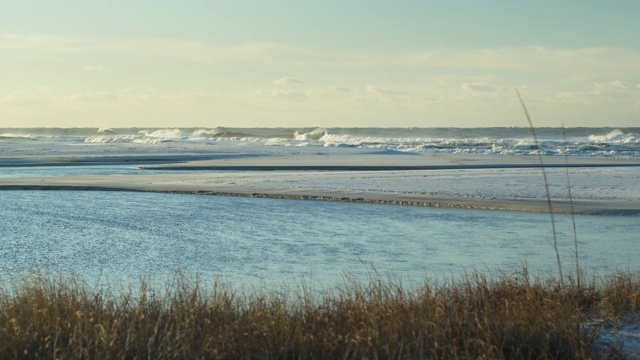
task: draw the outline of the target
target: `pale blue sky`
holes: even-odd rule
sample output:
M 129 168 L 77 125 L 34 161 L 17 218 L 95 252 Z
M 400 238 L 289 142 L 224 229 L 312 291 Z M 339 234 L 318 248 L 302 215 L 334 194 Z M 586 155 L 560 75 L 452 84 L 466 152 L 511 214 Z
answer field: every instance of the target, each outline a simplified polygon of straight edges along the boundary
M 331 1 L 240 1 L 134 1 L 26 0 L 3 2 L 0 18 L 0 107 L 1 127 L 59 126 L 90 127 L 152 126 L 165 127 L 266 126 L 526 126 L 513 88 L 520 89 L 538 126 L 640 126 L 640 1 Z

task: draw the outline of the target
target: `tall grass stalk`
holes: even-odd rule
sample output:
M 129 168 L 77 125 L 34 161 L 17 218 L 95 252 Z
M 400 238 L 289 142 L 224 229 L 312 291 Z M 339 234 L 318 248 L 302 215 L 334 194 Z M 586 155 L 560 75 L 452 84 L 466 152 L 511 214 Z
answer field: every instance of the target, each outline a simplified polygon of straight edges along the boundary
M 538 156 L 541 167 L 544 183 L 548 208 L 550 214 L 554 249 L 559 273 L 560 283 L 564 284 L 563 273 L 559 252 L 553 207 L 552 202 L 547 175 L 541 150 L 535 129 L 527 108 L 517 88 L 514 88 L 518 97 L 529 125 L 533 138 L 535 147 L 538 149 Z
M 564 152 L 565 172 L 567 184 L 568 197 L 570 208 L 570 214 L 573 228 L 574 246 L 575 265 L 576 271 L 576 280 L 579 287 L 581 280 L 581 272 L 579 264 L 579 252 L 577 232 L 573 199 L 570 180 L 568 159 L 567 150 L 567 143 L 566 132 L 564 124 L 562 124 L 562 131 L 564 146 Z

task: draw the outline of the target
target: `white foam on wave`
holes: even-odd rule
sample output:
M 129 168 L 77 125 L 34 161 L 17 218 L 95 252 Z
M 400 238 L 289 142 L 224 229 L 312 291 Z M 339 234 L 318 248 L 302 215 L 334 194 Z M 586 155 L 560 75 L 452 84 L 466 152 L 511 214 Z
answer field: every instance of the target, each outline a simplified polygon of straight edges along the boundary
M 363 136 L 356 136 L 344 134 L 335 134 L 327 133 L 318 140 L 326 147 L 354 147 L 372 149 L 380 149 L 396 151 L 403 151 L 420 152 L 424 151 L 424 145 L 429 143 L 432 140 L 421 138 L 403 138 Z
M 295 131 L 293 136 L 296 141 L 318 140 L 322 138 L 328 134 L 327 130 L 323 128 L 317 128 L 309 132 L 301 132 Z
M 132 143 L 141 144 L 159 144 L 164 143 L 171 140 L 156 138 L 139 138 L 131 141 Z
M 354 148 L 404 152 L 515 155 L 539 155 L 597 156 L 623 158 L 640 158 L 640 132 L 636 128 L 566 129 L 568 136 L 564 137 L 562 129 L 549 128 L 541 129 L 538 146 L 524 129 L 436 129 L 330 128 L 287 128 L 283 129 L 265 128 L 150 128 L 146 129 L 130 128 L 112 128 L 105 127 L 98 129 L 0 129 L 0 140 L 5 144 L 15 141 L 25 145 L 25 140 L 61 144 L 135 144 L 142 145 L 149 144 L 178 143 L 186 149 L 215 144 L 222 144 L 231 146 L 252 144 L 258 146 Z
M 592 143 L 599 144 L 620 144 L 639 143 L 640 139 L 637 135 L 631 134 L 626 134 L 620 130 L 616 129 L 604 135 L 592 135 L 588 137 L 588 141 Z
M 85 138 L 84 142 L 87 143 L 98 144 L 121 143 L 152 144 L 157 144 L 171 141 L 175 141 L 190 138 L 179 129 L 165 129 L 149 131 L 150 130 L 141 130 L 134 134 L 127 133 L 118 135 L 113 133 L 113 130 L 109 131 L 100 131 L 101 129 L 97 132 L 109 134 L 111 136 L 92 136 Z
M 298 140 L 293 141 L 289 139 L 279 138 L 269 138 L 261 140 L 258 139 L 254 139 L 255 141 L 263 144 L 267 146 L 301 147 L 312 146 L 317 145 L 319 146 L 318 142 L 314 141 Z
M 90 144 L 101 144 L 122 143 L 128 143 L 135 142 L 139 138 L 135 135 L 115 135 L 113 136 L 93 136 L 85 138 L 83 142 Z
M 194 131 L 189 135 L 189 139 L 192 140 L 208 140 L 213 139 L 219 136 L 220 136 L 220 132 L 216 130 L 199 129 Z
M 184 138 L 185 136 L 181 130 L 176 128 L 177 129 L 163 129 L 151 131 L 142 130 L 137 133 L 145 137 L 157 139 L 162 140 L 178 140 Z
M 36 139 L 36 136 L 28 134 L 8 133 L 1 133 L 0 135 L 0 139 L 8 139 L 27 140 L 32 140 Z

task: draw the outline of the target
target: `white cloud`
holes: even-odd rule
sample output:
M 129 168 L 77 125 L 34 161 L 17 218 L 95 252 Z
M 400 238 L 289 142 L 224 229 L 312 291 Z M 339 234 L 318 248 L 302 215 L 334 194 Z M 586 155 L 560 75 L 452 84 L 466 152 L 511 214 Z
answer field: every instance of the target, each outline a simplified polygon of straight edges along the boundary
M 8 105 L 31 105 L 40 103 L 44 100 L 39 97 L 29 93 L 21 91 L 16 91 L 5 95 L 0 99 L 0 103 Z
M 267 89 L 263 90 L 259 90 L 254 93 L 257 97 L 264 98 L 275 98 L 291 100 L 297 102 L 306 101 L 308 97 L 306 93 L 301 91 L 286 90 L 280 89 Z
M 115 104 L 114 108 L 146 109 L 155 113 L 170 108 L 205 113 L 205 109 L 227 109 L 227 115 L 252 109 L 261 117 L 271 116 L 284 122 L 307 117 L 325 120 L 316 109 L 335 109 L 335 113 L 358 117 L 372 109 L 384 109 L 403 118 L 410 112 L 421 119 L 428 115 L 435 119 L 467 119 L 465 108 L 472 114 L 493 114 L 497 107 L 511 107 L 518 114 L 517 100 L 510 86 L 528 90 L 526 96 L 533 110 L 544 108 L 573 110 L 572 106 L 586 102 L 611 110 L 637 111 L 640 101 L 640 49 L 599 48 L 565 49 L 533 47 L 470 49 L 434 49 L 402 52 L 330 51 L 265 42 L 226 45 L 186 39 L 156 38 L 110 41 L 42 35 L 0 34 L 0 58 L 6 66 L 22 69 L 23 73 L 4 79 L 4 93 L 0 95 L 0 102 L 13 112 L 43 101 L 49 106 L 65 101 L 64 106 L 93 107 Z M 82 70 L 90 72 L 110 71 L 105 65 L 120 62 L 128 73 L 109 72 L 111 79 L 84 77 L 75 82 L 61 82 L 57 75 L 70 64 L 79 64 Z M 247 76 L 234 76 L 245 71 L 267 81 L 267 90 L 257 90 Z M 35 86 L 42 83 L 52 86 L 50 90 L 35 91 Z M 199 80 L 194 70 L 213 74 Z M 130 83 L 153 87 L 122 89 Z M 283 115 L 283 109 L 299 109 L 295 115 Z M 30 85 L 31 91 L 7 93 Z M 276 78 L 273 74 L 298 76 Z
M 83 70 L 93 72 L 100 72 L 109 71 L 109 69 L 105 67 L 98 65 L 85 65 L 84 67 L 83 65 Z
M 611 107 L 614 102 L 618 104 L 614 106 L 618 109 L 625 106 L 621 103 L 632 101 L 640 101 L 640 86 L 630 83 L 617 80 L 612 81 L 598 82 L 588 84 L 573 91 L 563 91 L 559 92 L 556 98 L 561 101 L 588 104 L 598 104 L 603 105 L 608 103 Z
M 350 88 L 338 86 L 333 85 L 328 87 L 329 90 L 335 92 L 340 92 L 349 93 L 353 91 Z
M 465 83 L 462 85 L 462 89 L 467 91 L 478 92 L 492 92 L 496 90 L 495 87 L 489 84 L 482 82 L 475 82 L 473 83 Z
M 92 92 L 88 92 L 80 94 L 71 94 L 67 97 L 72 100 L 90 102 L 111 102 L 116 100 L 116 95 L 112 93 L 105 91 L 96 91 Z
M 621 94 L 631 92 L 635 92 L 639 90 L 638 85 L 634 85 L 630 83 L 618 80 L 614 80 L 614 81 L 594 83 L 592 84 L 593 88 L 593 92 L 595 95 L 612 94 Z
M 158 59 L 180 59 L 191 62 L 214 64 L 225 63 L 270 63 L 284 61 L 276 59 L 276 53 L 283 49 L 282 45 L 264 42 L 247 43 L 229 46 L 222 46 L 201 41 L 167 38 L 154 38 L 114 41 L 98 41 L 79 38 L 50 35 L 30 34 L 0 34 L 0 50 L 19 50 L 38 51 L 45 55 L 55 54 L 60 55 L 91 54 L 119 54 L 129 57 L 134 56 Z
M 90 42 L 81 40 L 74 38 L 50 35 L 16 34 L 2 34 L 0 37 L 0 49 L 33 49 L 46 50 L 58 52 L 76 52 L 80 49 L 85 48 L 90 45 Z
M 284 85 L 301 84 L 305 82 L 303 81 L 295 78 L 287 77 L 283 77 L 273 81 L 274 86 L 275 85 L 280 85 L 278 86 Z
M 225 46 L 209 42 L 170 38 L 154 38 L 114 41 L 103 41 L 47 35 L 15 34 L 0 34 L 0 49 L 39 51 L 42 55 L 105 54 L 156 59 L 172 59 L 209 64 L 281 65 L 305 68 L 317 66 L 339 68 L 364 67 L 368 68 L 389 67 L 408 69 L 434 69 L 476 71 L 499 73 L 508 71 L 532 74 L 544 80 L 544 76 L 556 82 L 559 77 L 569 79 L 582 79 L 623 78 L 640 73 L 640 50 L 619 48 L 591 48 L 561 49 L 530 46 L 476 49 L 446 49 L 422 50 L 381 55 L 373 53 L 344 51 L 322 51 L 267 42 L 255 42 Z
M 382 88 L 371 85 L 367 85 L 365 88 L 365 91 L 370 94 L 381 95 L 397 95 L 401 93 L 401 92 L 385 88 Z

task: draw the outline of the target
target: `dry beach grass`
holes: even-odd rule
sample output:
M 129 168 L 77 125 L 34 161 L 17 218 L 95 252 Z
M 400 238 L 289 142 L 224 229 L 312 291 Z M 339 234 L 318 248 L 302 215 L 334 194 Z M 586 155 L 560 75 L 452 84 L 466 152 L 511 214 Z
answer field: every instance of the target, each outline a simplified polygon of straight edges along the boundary
M 347 278 L 343 287 L 319 295 L 303 285 L 298 291 L 243 292 L 216 284 L 207 287 L 179 276 L 162 292 L 148 288 L 143 281 L 140 289 L 114 293 L 103 290 L 93 291 L 77 279 L 32 277 L 0 295 L 0 358 L 309 358 L 412 358 L 486 358 L 531 359 L 618 358 L 622 355 L 620 343 L 598 346 L 599 331 L 607 324 L 615 326 L 623 315 L 640 310 L 640 279 L 637 275 L 621 274 L 579 282 L 570 276 L 563 286 L 556 280 L 534 278 L 524 271 L 514 275 L 501 274 L 489 277 L 479 273 L 470 273 L 465 279 L 442 284 L 426 283 L 418 290 L 405 290 L 400 282 L 372 276 L 366 284 Z

